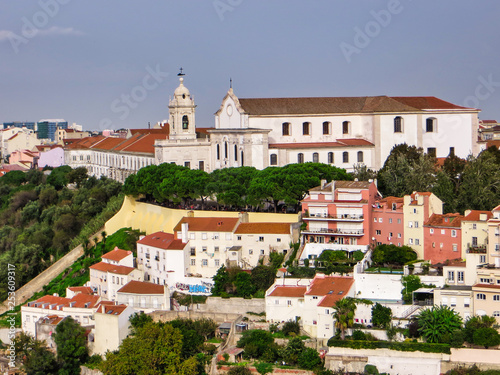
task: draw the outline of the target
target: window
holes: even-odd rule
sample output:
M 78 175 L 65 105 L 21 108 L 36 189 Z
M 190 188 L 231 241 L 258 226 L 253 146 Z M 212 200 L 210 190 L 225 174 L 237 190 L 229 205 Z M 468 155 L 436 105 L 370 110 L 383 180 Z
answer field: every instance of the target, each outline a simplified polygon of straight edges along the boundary
M 196 264 L 196 259 L 191 259 L 191 266 L 195 266 Z
M 376 235 L 381 235 L 381 230 L 376 230 Z
M 412 245 L 413 243 L 413 239 L 411 238 L 409 238 L 409 244 Z
M 242 236 L 237 236 L 237 240 L 240 241 L 242 240 Z
M 208 266 L 208 260 L 207 259 L 203 259 L 202 262 L 202 266 Z
M 328 122 L 323 122 L 323 135 L 328 135 L 330 134 L 330 130 L 331 124 Z
M 427 149 L 427 154 L 432 157 L 436 157 L 436 148 L 434 147 L 430 147 L 428 148 Z
M 443 243 L 440 243 L 440 248 L 443 248 Z
M 376 223 L 377 222 L 377 218 L 374 218 L 374 222 Z
M 187 160 L 184 164 L 185 167 L 190 168 L 190 162 L 188 161 Z
M 453 157 L 454 155 L 455 157 L 455 149 L 454 147 L 450 147 L 449 156 Z
M 451 230 L 451 235 L 452 237 L 456 237 L 457 235 L 457 234 L 456 230 Z
M 319 155 L 316 151 L 314 154 L 313 152 L 313 162 L 315 163 L 319 163 Z
M 207 233 L 202 233 L 202 240 L 206 240 L 207 238 Z
M 452 244 L 452 249 L 454 252 L 458 251 L 458 245 L 456 244 Z
M 220 265 L 220 260 L 219 259 L 215 259 L 215 261 L 214 262 L 216 267 L 219 267 Z
M 334 154 L 333 152 L 329 152 L 328 155 L 328 162 L 329 164 L 333 164 L 334 162 Z
M 271 154 L 270 157 L 270 165 L 277 165 L 277 155 L 275 154 Z
M 265 252 L 262 248 L 260 251 L 261 256 L 262 255 L 266 254 L 265 253 Z
M 394 133 L 402 133 L 403 131 L 403 121 L 402 117 L 398 116 L 394 118 Z
M 292 306 L 292 301 L 291 300 L 287 300 L 287 306 Z
M 498 295 L 494 295 L 493 298 L 494 301 L 500 301 L 500 295 L 496 294 Z
M 363 153 L 362 151 L 358 151 L 357 155 L 357 159 L 358 163 L 362 163 L 364 162 Z
M 477 224 L 475 223 L 472 224 L 472 229 L 475 230 L 477 229 Z
M 299 153 L 298 155 L 297 162 L 300 163 L 304 163 L 304 157 L 303 153 Z
M 408 222 L 408 227 L 411 228 L 413 228 L 413 222 L 411 221 Z
M 303 135 L 310 135 L 310 124 L 311 126 L 310 122 L 305 122 L 301 125 L 303 125 Z
M 282 135 L 285 136 L 289 136 L 290 134 L 290 123 L 286 122 L 282 124 Z
M 214 252 L 219 252 L 219 246 L 215 246 L 214 248 Z
M 434 234 L 434 230 L 432 227 L 430 230 L 430 234 Z
M 500 311 L 494 311 L 493 314 L 494 317 L 500 317 Z
M 259 242 L 264 242 L 264 237 L 263 236 L 259 236 Z
M 241 166 L 244 166 L 244 153 L 245 152 L 241 151 Z
M 435 123 L 436 119 L 434 118 L 427 118 L 426 121 L 426 132 L 435 132 L 436 130 Z
M 485 263 L 486 261 L 486 256 L 484 255 L 480 255 L 480 263 Z
M 202 252 L 207 252 L 207 246 L 203 246 L 202 248 Z
M 448 280 L 449 282 L 453 282 L 455 281 L 454 276 L 454 271 L 448 271 Z
M 417 237 L 415 240 L 415 245 L 421 245 L 419 244 L 419 240 Z
M 224 142 L 224 152 L 225 156 L 224 156 L 226 160 L 228 157 L 228 143 L 226 142 Z
M 445 306 L 448 304 L 448 298 L 446 297 L 442 297 L 442 299 L 441 304 Z
M 419 227 L 419 222 L 417 221 L 414 222 L 414 227 L 417 228 Z
M 466 297 L 464 299 L 464 307 L 469 307 L 470 305 L 470 298 Z
M 277 242 L 281 242 L 281 238 L 277 238 Z
M 216 156 L 217 160 L 220 160 L 220 146 L 218 143 L 216 146 Z
M 398 225 L 399 224 L 401 224 L 401 220 L 399 217 L 397 220 Z
M 253 254 L 253 250 L 251 249 L 249 249 L 249 255 L 252 255 Z
M 400 238 L 402 237 L 401 233 L 398 233 L 397 237 Z M 399 246 L 399 245 L 398 244 L 398 246 Z
M 389 232 L 389 237 L 392 238 L 393 237 L 393 233 L 391 232 Z
M 456 307 L 456 297 L 450 297 L 450 306 L 452 307 Z
M 343 152 L 343 163 L 348 163 L 349 161 L 349 156 L 348 152 Z
M 204 171 L 204 161 L 199 161 L 199 164 L 198 169 Z
M 188 129 L 189 123 L 188 116 L 186 115 L 185 114 L 182 118 L 182 129 Z
M 350 134 L 350 122 L 348 121 L 344 121 L 342 124 L 342 134 Z
M 481 300 L 486 300 L 486 295 L 483 293 L 477 293 L 476 295 L 476 299 Z
M 464 271 L 457 271 L 457 282 L 462 282 L 463 284 L 464 280 Z
M 378 220 L 380 224 L 381 223 L 383 222 L 383 218 L 379 218 Z
M 445 234 L 445 229 L 441 229 L 441 233 L 442 235 Z
M 388 219 L 389 223 L 391 223 L 392 225 L 393 220 L 392 222 L 392 218 L 390 218 Z

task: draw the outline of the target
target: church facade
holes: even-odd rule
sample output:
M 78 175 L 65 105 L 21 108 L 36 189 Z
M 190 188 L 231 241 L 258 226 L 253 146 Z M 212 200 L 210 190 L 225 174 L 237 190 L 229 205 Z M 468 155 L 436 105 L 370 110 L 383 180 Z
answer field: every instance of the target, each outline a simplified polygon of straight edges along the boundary
M 169 119 L 170 133 L 168 139 L 156 140 L 155 147 L 155 163 L 169 162 L 207 171 L 228 167 L 251 166 L 261 169 L 271 166 L 282 166 L 292 163 L 317 162 L 328 164 L 351 171 L 359 164 L 375 170 L 381 168 L 394 145 L 405 143 L 423 148 L 425 152 L 441 158 L 453 154 L 463 158 L 479 152 L 478 140 L 478 109 L 462 107 L 434 97 L 390 97 L 386 96 L 356 97 L 270 98 L 258 98 L 250 99 L 238 98 L 230 87 L 215 115 L 215 128 L 203 128 L 203 138 L 195 127 L 195 105 L 181 77 L 181 82 L 169 104 L 170 115 Z

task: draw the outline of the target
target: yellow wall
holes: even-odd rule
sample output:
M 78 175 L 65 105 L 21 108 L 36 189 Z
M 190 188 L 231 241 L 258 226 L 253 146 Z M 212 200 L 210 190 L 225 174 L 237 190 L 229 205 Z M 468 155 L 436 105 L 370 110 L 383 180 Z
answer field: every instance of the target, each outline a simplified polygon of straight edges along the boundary
M 132 197 L 126 196 L 120 211 L 105 224 L 105 231 L 109 235 L 124 227 L 129 227 L 143 231 L 149 234 L 159 231 L 163 231 L 167 233 L 173 233 L 173 228 L 182 218 L 188 214 L 189 210 L 171 209 L 147 203 L 138 202 Z M 294 223 L 298 221 L 299 215 L 295 214 L 261 213 L 255 213 L 251 212 L 249 215 L 249 222 L 285 222 Z M 194 217 L 238 217 L 240 212 L 222 211 L 204 211 L 194 210 Z

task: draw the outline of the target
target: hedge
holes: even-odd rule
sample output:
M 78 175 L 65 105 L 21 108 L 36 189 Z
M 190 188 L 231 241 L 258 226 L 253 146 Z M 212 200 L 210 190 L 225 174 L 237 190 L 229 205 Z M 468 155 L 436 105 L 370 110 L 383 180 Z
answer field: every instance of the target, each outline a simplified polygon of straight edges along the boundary
M 418 351 L 430 353 L 440 353 L 451 354 L 449 344 L 443 344 L 420 343 L 408 342 L 399 342 L 377 341 L 364 341 L 358 340 L 354 341 L 350 340 L 339 340 L 332 338 L 328 342 L 328 346 L 335 347 L 345 347 L 355 349 L 373 349 L 384 348 L 401 351 Z

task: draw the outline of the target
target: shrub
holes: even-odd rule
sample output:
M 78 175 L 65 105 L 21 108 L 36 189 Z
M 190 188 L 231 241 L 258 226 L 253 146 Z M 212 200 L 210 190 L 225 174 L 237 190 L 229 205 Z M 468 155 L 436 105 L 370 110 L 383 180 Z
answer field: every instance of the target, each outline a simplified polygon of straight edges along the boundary
M 366 336 L 365 333 L 359 330 L 355 330 L 352 334 L 352 339 L 355 340 L 366 340 Z
M 300 326 L 298 322 L 294 321 L 289 321 L 285 322 L 282 329 L 281 328 L 282 333 L 286 336 L 291 336 L 292 333 L 296 335 L 299 335 L 300 333 Z
M 364 374 L 371 374 L 375 375 L 379 374 L 379 372 L 376 366 L 368 364 L 366 364 L 364 370 Z

